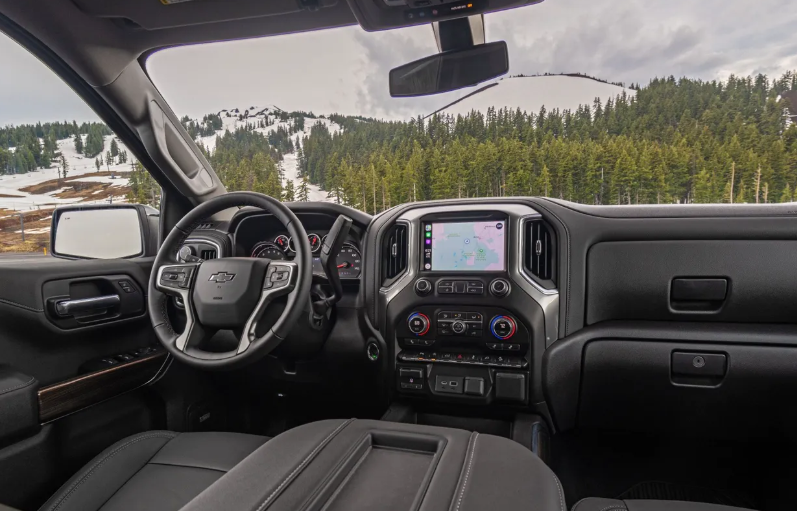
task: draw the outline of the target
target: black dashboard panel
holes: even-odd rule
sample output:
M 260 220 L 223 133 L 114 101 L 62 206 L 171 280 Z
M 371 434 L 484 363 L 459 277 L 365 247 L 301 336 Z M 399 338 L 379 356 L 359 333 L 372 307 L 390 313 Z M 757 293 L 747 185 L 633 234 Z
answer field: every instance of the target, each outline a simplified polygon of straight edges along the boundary
M 797 271 L 783 271 L 793 266 L 797 252 L 797 240 L 665 240 L 607 242 L 599 243 L 590 248 L 587 266 L 587 325 L 609 320 L 717 321 L 759 323 L 794 323 L 797 298 Z M 697 281 L 706 279 L 724 280 L 728 286 L 723 298 L 701 301 L 699 294 L 692 299 L 682 300 L 672 296 L 674 281 Z

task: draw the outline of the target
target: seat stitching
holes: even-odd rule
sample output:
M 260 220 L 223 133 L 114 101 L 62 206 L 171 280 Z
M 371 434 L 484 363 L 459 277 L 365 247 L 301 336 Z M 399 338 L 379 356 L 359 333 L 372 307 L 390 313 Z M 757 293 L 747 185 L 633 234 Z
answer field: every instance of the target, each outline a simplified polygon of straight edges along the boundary
M 319 444 L 304 459 L 280 484 L 263 502 L 257 509 L 257 511 L 263 511 L 272 502 L 270 502 L 282 489 L 286 485 L 293 479 L 295 475 L 303 469 L 305 465 L 310 462 L 320 450 L 327 445 L 327 443 L 343 429 L 351 423 L 355 419 L 350 419 L 341 424 L 334 430 Z
M 590 497 L 585 497 L 576 502 L 576 503 L 571 509 L 571 511 L 576 511 L 579 505 L 583 502 L 589 498 Z
M 566 510 L 564 501 L 563 492 L 562 488 L 557 476 L 554 473 L 553 477 L 554 477 L 555 484 L 556 482 L 559 498 L 561 511 L 565 511 Z M 601 510 L 604 511 L 606 510 Z
M 16 385 L 16 386 L 1 390 L 0 391 L 0 395 L 1 395 L 12 392 L 13 391 L 21 389 L 28 386 L 34 382 L 36 378 L 32 377 L 31 376 L 30 380 L 24 383 Z
M 140 441 L 152 438 L 166 438 L 171 439 L 175 438 L 178 434 L 158 433 L 153 434 L 148 434 L 137 437 L 120 446 L 101 459 L 96 462 L 80 480 L 73 484 L 71 488 L 67 492 L 50 510 L 55 511 L 63 505 L 71 496 L 94 472 L 97 469 L 107 461 L 129 446 Z
M 478 436 L 478 432 L 474 432 L 472 439 L 471 450 L 467 468 L 463 482 L 462 488 L 461 488 L 455 509 L 455 511 L 459 511 L 462 502 L 469 478 L 470 473 L 472 466 L 473 459 L 476 448 L 476 443 Z
M 625 505 L 621 505 L 613 504 L 602 509 L 599 511 L 608 511 L 613 509 L 620 510 L 627 510 L 627 508 Z

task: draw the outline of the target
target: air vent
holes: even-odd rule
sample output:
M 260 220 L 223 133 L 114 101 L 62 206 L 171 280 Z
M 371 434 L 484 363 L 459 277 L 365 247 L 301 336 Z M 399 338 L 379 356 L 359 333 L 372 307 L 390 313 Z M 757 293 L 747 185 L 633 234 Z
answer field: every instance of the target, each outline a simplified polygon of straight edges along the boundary
M 201 259 L 206 260 L 216 259 L 217 257 L 217 251 L 214 249 L 208 249 L 206 250 L 201 250 L 200 255 Z
M 540 284 L 547 288 L 555 286 L 555 244 L 551 228 L 541 220 L 532 220 L 525 223 L 525 240 L 524 245 L 525 255 L 524 268 L 528 273 L 536 278 Z
M 408 245 L 407 226 L 403 224 L 397 224 L 391 228 L 383 239 L 382 252 L 382 281 L 383 285 L 388 285 L 395 279 L 406 271 L 408 258 Z

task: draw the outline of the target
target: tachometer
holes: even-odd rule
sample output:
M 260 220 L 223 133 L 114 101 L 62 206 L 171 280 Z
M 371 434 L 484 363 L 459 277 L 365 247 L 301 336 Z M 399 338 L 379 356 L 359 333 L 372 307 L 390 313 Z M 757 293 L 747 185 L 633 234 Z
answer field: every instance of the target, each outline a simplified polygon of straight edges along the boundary
M 265 258 L 273 260 L 285 260 L 286 256 L 282 249 L 274 243 L 270 242 L 261 242 L 256 244 L 252 251 L 251 257 L 260 258 Z
M 317 234 L 311 233 L 308 236 L 308 240 L 310 244 L 312 252 L 314 253 L 318 252 L 321 248 L 322 244 L 322 240 Z
M 278 235 L 274 240 L 274 244 L 280 248 L 283 252 L 287 252 L 290 248 L 290 238 L 285 235 Z
M 337 257 L 337 263 L 340 279 L 352 279 L 359 278 L 361 271 L 361 255 L 358 249 L 351 244 L 345 243 Z

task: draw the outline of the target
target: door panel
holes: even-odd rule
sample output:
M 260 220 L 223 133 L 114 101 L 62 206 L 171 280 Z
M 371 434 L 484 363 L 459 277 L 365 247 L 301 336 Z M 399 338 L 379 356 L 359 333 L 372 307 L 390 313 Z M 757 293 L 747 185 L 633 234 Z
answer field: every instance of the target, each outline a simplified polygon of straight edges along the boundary
M 0 374 L 21 382 L 34 382 L 5 397 L 14 398 L 14 406 L 0 405 L 0 503 L 34 509 L 83 463 L 114 442 L 132 433 L 165 427 L 164 404 L 160 397 L 146 386 L 157 378 L 168 365 L 167 356 L 157 343 L 144 303 L 152 260 L 66 260 L 49 257 L 0 258 L 0 355 Z M 56 301 L 92 298 L 97 295 L 120 294 L 119 304 L 104 310 L 71 312 L 78 315 L 59 315 L 54 306 Z M 125 292 L 118 283 L 126 279 L 131 292 Z

